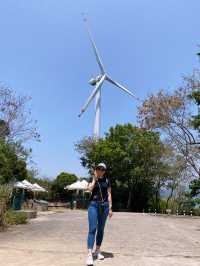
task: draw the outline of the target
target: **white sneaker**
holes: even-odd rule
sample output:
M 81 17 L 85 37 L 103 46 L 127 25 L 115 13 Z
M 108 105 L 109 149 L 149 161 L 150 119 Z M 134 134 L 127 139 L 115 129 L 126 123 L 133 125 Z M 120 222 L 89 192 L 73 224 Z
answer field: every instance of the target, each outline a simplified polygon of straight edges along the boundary
M 104 255 L 99 251 L 95 251 L 94 256 L 99 260 L 104 260 Z
M 91 266 L 93 266 L 93 262 L 94 264 L 93 260 L 93 256 L 92 255 L 88 255 L 87 259 L 86 260 L 86 265 Z

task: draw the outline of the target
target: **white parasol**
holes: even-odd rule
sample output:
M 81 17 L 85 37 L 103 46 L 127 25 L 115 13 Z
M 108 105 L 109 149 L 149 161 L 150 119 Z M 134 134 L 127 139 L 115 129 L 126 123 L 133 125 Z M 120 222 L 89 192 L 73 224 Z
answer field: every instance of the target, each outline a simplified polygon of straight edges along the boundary
M 17 188 L 26 189 L 27 188 L 26 185 L 25 186 L 22 182 L 18 181 L 15 183 L 14 182 L 14 187 Z
M 41 192 L 47 192 L 46 189 L 45 189 L 38 184 L 36 183 L 35 182 L 32 186 L 32 190 L 34 191 Z
M 33 184 L 32 184 L 28 181 L 27 180 L 23 180 L 21 183 L 26 186 L 27 189 L 32 190 L 33 188 Z
M 81 180 L 83 181 L 77 181 L 74 183 L 65 187 L 64 189 L 73 190 L 86 190 L 88 187 L 88 182 L 85 180 Z

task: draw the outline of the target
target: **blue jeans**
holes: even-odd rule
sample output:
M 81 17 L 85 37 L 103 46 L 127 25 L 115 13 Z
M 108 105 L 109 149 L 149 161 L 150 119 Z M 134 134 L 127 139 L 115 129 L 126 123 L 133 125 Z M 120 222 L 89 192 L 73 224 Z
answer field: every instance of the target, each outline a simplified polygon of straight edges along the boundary
M 108 202 L 104 202 L 103 205 L 103 210 L 101 213 L 99 210 L 99 205 L 100 203 L 96 201 L 91 201 L 89 206 L 88 209 L 88 217 L 89 227 L 88 238 L 87 243 L 88 249 L 93 249 L 94 244 L 95 240 L 95 234 L 96 236 L 96 245 L 101 246 L 102 240 L 103 240 L 104 230 L 105 225 L 107 217 L 109 213 L 109 204 Z M 97 234 L 96 232 L 97 230 Z

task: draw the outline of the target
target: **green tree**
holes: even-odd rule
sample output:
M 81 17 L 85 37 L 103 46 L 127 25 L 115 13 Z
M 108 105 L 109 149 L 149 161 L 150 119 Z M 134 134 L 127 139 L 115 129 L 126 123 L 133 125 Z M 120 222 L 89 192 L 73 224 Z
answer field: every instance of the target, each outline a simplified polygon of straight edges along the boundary
M 4 141 L 0 141 L 0 184 L 4 184 L 10 182 L 10 181 L 26 179 L 27 175 L 26 163 L 26 159 L 21 153 L 21 157 L 17 152 L 18 148 L 17 147 L 14 143 L 7 143 Z
M 190 187 L 190 193 L 191 197 L 196 197 L 200 192 L 200 179 L 196 179 L 192 181 L 191 180 Z
M 163 149 L 164 147 L 159 138 L 159 133 L 152 132 L 135 127 L 130 124 L 120 125 L 110 128 L 109 132 L 105 135 L 105 138 L 98 140 L 90 138 L 83 139 L 83 140 L 76 144 L 76 149 L 81 155 L 81 162 L 84 167 L 88 168 L 89 172 L 91 173 L 94 166 L 101 162 L 105 162 L 108 167 L 107 175 L 111 177 L 113 189 L 113 201 L 115 208 L 121 207 L 131 209 L 135 211 L 142 211 L 143 208 L 147 208 L 150 200 L 154 191 L 155 176 L 163 165 L 161 161 Z
M 66 201 L 71 199 L 71 192 L 64 190 L 64 187 L 73 183 L 78 180 L 76 175 L 64 172 L 61 172 L 56 178 L 53 182 L 52 185 L 51 189 L 52 193 L 52 198 L 57 201 Z

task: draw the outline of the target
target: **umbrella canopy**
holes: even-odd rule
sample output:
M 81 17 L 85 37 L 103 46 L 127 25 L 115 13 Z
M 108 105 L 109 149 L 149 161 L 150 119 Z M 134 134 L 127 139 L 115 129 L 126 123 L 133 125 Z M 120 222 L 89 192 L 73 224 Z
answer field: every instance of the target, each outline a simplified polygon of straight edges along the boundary
M 26 189 L 27 188 L 26 185 L 25 186 L 22 182 L 18 181 L 19 182 L 14 183 L 14 187 L 17 188 Z
M 76 181 L 76 182 L 72 184 L 65 187 L 65 189 L 71 190 L 75 190 L 79 189 L 79 188 L 81 184 L 81 182 L 80 181 Z
M 23 180 L 21 183 L 27 187 L 25 188 L 32 190 L 33 188 L 33 184 L 32 184 L 28 181 L 27 180 Z
M 85 190 L 88 189 L 88 185 L 89 183 L 85 180 L 83 180 L 82 179 L 81 184 L 84 190 L 85 188 Z
M 45 189 L 38 184 L 36 183 L 35 183 L 31 186 L 33 187 L 32 190 L 34 191 L 43 192 L 47 192 Z
M 88 186 L 88 182 L 85 180 L 81 180 L 83 181 L 77 181 L 74 183 L 70 185 L 65 187 L 65 189 L 72 190 L 86 190 Z

